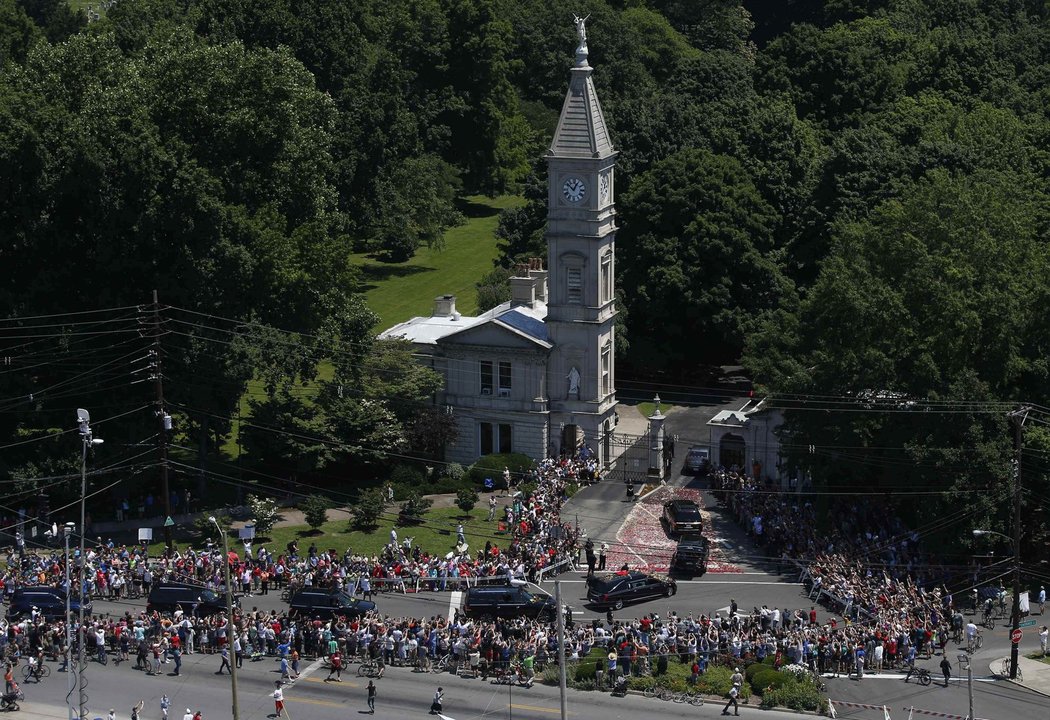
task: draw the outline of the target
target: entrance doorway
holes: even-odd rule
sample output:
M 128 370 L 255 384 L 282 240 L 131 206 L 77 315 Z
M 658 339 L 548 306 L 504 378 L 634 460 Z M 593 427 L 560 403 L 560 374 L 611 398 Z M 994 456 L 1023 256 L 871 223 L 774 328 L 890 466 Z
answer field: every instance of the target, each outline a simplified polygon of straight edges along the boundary
M 577 424 L 567 424 L 562 428 L 561 443 L 561 453 L 563 457 L 574 457 L 585 439 L 582 431 Z
M 736 467 L 739 470 L 746 472 L 745 465 L 745 455 L 746 445 L 743 437 L 733 434 L 727 434 L 721 438 L 719 446 L 719 461 L 722 466 L 728 468 Z

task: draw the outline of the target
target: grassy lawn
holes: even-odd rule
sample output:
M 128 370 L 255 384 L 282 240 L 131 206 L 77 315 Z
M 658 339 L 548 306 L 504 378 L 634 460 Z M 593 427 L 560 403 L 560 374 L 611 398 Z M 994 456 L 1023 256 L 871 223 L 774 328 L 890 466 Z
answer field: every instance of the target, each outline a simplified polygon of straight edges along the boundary
M 385 263 L 374 260 L 364 253 L 353 256 L 355 262 L 361 267 L 366 289 L 365 295 L 368 306 L 380 316 L 379 329 L 385 329 L 416 316 L 429 315 L 435 297 L 444 294 L 454 294 L 457 299 L 457 310 L 466 316 L 476 312 L 475 282 L 492 269 L 492 262 L 497 256 L 495 233 L 499 212 L 504 209 L 521 206 L 524 202 L 523 197 L 508 195 L 494 198 L 483 196 L 471 196 L 459 207 L 468 220 L 465 224 L 450 229 L 445 233 L 443 250 L 421 248 L 413 258 L 401 263 Z
M 333 509 L 328 512 L 329 521 L 323 525 L 319 533 L 313 535 L 307 525 L 276 527 L 269 533 L 269 540 L 261 544 L 275 554 L 283 553 L 289 541 L 298 540 L 301 554 L 305 552 L 312 542 L 320 549 L 335 549 L 340 554 L 350 547 L 354 553 L 370 555 L 378 554 L 388 541 L 396 510 L 391 509 L 381 518 L 377 528 L 370 532 L 349 529 L 347 511 Z M 472 552 L 490 540 L 498 546 L 507 544 L 509 536 L 497 532 L 497 522 L 486 522 L 488 509 L 479 505 L 468 514 L 455 507 L 429 510 L 424 516 L 424 522 L 420 525 L 396 528 L 400 540 L 413 536 L 415 545 L 433 554 L 445 554 L 453 548 L 456 540 L 456 527 L 463 517 L 465 537 Z M 151 555 L 163 552 L 163 540 L 151 544 Z M 232 549 L 243 551 L 243 546 L 238 542 Z M 204 544 L 199 540 L 191 543 L 197 548 Z M 183 547 L 188 543 L 184 540 L 176 544 Z M 257 542 L 253 547 L 253 553 L 261 545 Z
M 1026 655 L 1027 658 L 1048 664 L 1050 664 L 1050 655 L 1045 656 L 1038 652 L 1034 652 Z
M 647 418 L 653 414 L 656 407 L 654 402 L 648 401 L 636 404 L 636 407 L 639 413 L 643 416 Z M 677 406 L 665 402 L 661 402 L 660 406 L 661 414 L 666 415 L 673 411 Z

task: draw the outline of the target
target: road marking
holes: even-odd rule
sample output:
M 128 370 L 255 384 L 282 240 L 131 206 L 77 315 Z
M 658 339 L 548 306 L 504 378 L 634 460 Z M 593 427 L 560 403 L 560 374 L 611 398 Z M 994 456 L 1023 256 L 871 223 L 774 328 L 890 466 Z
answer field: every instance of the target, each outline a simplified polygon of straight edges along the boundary
M 873 674 L 869 671 L 865 671 L 864 680 L 890 680 L 899 681 L 906 677 L 902 674 L 889 673 L 887 674 Z M 972 681 L 976 682 L 993 683 L 1000 682 L 1001 678 L 989 677 L 979 678 L 975 677 Z M 943 674 L 936 674 L 931 670 L 931 676 L 935 684 L 943 683 Z M 950 682 L 967 682 L 967 678 L 962 676 L 956 677 L 952 676 Z M 826 673 L 822 676 L 827 679 L 838 679 L 833 674 Z M 844 679 L 848 679 L 847 676 L 838 676 Z
M 777 585 L 785 587 L 790 587 L 798 585 L 799 583 L 775 581 L 744 581 L 684 580 L 677 580 L 676 585 L 711 585 L 720 584 L 743 585 Z M 581 584 L 587 582 L 584 580 L 561 580 L 561 584 Z
M 344 708 L 347 704 L 346 702 L 340 703 L 309 698 L 295 697 L 289 697 L 285 696 L 285 702 L 303 703 L 320 706 L 340 708 Z
M 552 708 L 540 706 L 527 705 L 521 704 L 513 703 L 509 706 L 513 709 L 529 710 L 546 713 L 555 714 L 560 714 L 560 708 Z M 567 715 L 574 715 L 574 712 L 568 712 Z
M 328 684 L 330 682 L 324 678 L 317 677 L 315 678 L 306 678 L 304 681 L 314 683 Z M 353 681 L 341 680 L 340 682 L 341 684 L 349 687 L 356 688 L 362 687 L 361 685 Z
M 458 590 L 451 592 L 450 597 L 447 621 L 452 622 L 454 618 L 455 612 L 461 604 L 463 592 Z

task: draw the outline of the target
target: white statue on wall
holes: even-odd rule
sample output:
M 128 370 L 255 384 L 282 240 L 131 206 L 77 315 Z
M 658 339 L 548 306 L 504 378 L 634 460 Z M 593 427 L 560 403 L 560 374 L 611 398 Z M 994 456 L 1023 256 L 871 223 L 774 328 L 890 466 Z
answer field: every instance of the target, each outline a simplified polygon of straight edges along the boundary
M 580 391 L 580 381 L 581 377 L 577 368 L 573 366 L 567 376 L 568 382 L 568 391 L 567 396 L 570 397 L 575 396 L 578 400 Z

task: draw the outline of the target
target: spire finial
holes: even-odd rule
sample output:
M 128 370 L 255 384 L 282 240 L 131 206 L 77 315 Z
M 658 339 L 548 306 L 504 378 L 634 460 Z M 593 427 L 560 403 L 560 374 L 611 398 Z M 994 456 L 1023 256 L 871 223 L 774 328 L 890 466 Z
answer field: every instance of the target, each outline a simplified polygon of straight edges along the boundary
M 590 14 L 582 18 L 574 13 L 574 23 L 578 36 L 579 42 L 576 51 L 576 64 L 580 67 L 586 66 L 588 53 L 585 22 L 589 19 Z

